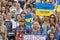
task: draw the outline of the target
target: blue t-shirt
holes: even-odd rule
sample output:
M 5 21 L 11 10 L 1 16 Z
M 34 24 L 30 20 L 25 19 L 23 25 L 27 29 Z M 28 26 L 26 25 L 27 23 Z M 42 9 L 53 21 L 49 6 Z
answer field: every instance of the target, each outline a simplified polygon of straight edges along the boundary
M 12 30 L 12 23 L 9 21 L 5 21 L 5 25 L 7 29 L 7 32 L 11 32 Z
M 60 22 L 58 22 L 59 28 L 60 26 Z
M 25 26 L 23 30 L 26 32 L 26 34 L 31 34 L 31 28 L 26 27 Z M 22 30 L 20 27 L 16 27 L 16 30 Z
M 43 34 L 46 35 L 47 35 L 47 31 L 51 30 L 50 25 L 47 27 L 46 26 L 43 22 L 42 26 Z
M 58 33 L 58 30 L 55 30 L 54 34 L 56 39 L 59 40 L 59 36 L 60 36 Z
M 31 26 L 32 24 L 31 20 L 32 22 L 32 14 L 30 13 L 25 15 L 25 19 L 26 23 L 25 21 L 26 26 Z

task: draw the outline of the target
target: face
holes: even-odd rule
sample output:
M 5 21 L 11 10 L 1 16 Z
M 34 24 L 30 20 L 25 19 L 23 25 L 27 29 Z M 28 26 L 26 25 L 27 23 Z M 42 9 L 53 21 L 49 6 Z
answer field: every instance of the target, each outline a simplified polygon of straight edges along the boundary
M 2 16 L 5 16 L 7 14 L 3 13 L 2 12 Z
M 46 23 L 49 23 L 49 17 L 45 17 L 44 20 Z
M 21 14 L 22 17 L 26 16 L 24 15 L 26 14 Z
M 35 14 L 34 16 L 34 20 L 37 21 L 38 19 L 38 18 Z
M 13 5 L 13 6 L 17 6 L 16 5 L 17 2 L 14 2 Z
M 20 4 L 18 3 L 16 3 L 16 8 L 19 9 L 20 9 Z
M 22 1 L 24 0 L 19 0 Z
M 0 20 L 0 26 L 2 23 L 3 19 L 1 17 Z
M 25 0 L 29 3 L 31 1 L 29 0 Z
M 31 9 L 29 8 L 27 8 L 27 13 L 30 13 L 31 11 Z
M 58 29 L 59 35 L 60 33 L 60 26 Z
M 25 23 L 23 22 L 19 22 L 20 26 L 24 27 Z
M 0 1 L 0 5 L 1 7 L 1 3 Z
M 10 19 L 12 15 L 10 14 L 12 13 L 8 13 L 7 15 L 7 19 Z
M 7 3 L 11 6 L 12 4 L 12 2 Z
M 35 24 L 33 24 L 33 29 L 38 30 L 39 28 L 39 24 L 37 23 Z
M 54 30 L 56 28 L 53 26 L 51 26 L 51 29 Z
M 58 17 L 60 20 L 60 13 L 58 13 L 57 15 L 57 19 Z
M 21 18 L 21 16 L 19 14 L 17 17 L 18 22 Z
M 9 3 L 7 1 L 3 1 L 4 5 L 5 4 Z
M 7 15 L 5 15 L 4 18 L 7 19 Z
M 54 34 L 50 34 L 50 39 L 53 39 L 54 38 Z
M 5 7 L 2 7 L 2 11 L 5 11 L 6 10 Z
M 1 6 L 0 8 L 0 13 L 1 11 Z
M 53 22 L 54 22 L 54 16 L 51 16 L 50 20 Z

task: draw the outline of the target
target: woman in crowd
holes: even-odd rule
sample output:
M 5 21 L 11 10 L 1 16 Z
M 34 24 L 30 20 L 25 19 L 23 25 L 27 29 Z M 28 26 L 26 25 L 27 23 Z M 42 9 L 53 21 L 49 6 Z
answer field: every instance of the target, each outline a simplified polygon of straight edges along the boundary
M 0 40 L 7 40 L 7 30 L 6 26 L 2 25 L 3 20 L 4 19 L 0 18 Z
M 42 24 L 42 22 L 39 17 L 39 16 L 34 15 L 33 22 L 39 22 L 37 23 Z
M 21 13 L 21 17 L 24 18 L 26 13 L 23 11 Z
M 42 30 L 40 24 L 38 22 L 34 22 L 32 26 L 32 34 L 37 35 L 42 35 Z
M 50 34 L 49 32 L 49 39 L 47 40 L 56 40 L 54 35 L 55 34 L 51 32 Z
M 44 17 L 44 23 L 42 24 L 43 34 L 43 35 L 47 35 L 48 31 L 50 31 L 50 23 L 49 19 L 50 21 L 49 17 Z
M 54 14 L 50 15 L 50 23 L 56 23 L 56 18 Z
M 59 27 L 60 27 L 60 13 L 59 12 L 56 14 L 57 18 L 57 22 Z

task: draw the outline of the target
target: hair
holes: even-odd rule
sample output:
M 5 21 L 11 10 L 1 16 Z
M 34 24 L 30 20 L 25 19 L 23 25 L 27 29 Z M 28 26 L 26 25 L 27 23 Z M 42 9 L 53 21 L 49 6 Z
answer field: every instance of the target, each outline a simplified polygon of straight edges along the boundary
M 32 10 L 32 8 L 30 4 L 27 4 L 26 7 L 26 9 L 29 8 Z
M 58 32 L 60 31 L 60 29 L 59 31 L 60 27 L 57 28 Z
M 2 9 L 4 7 L 5 9 L 5 15 L 6 13 L 7 8 L 8 7 L 2 6 Z M 1 8 L 1 14 L 3 12 Z
M 54 17 L 54 23 L 56 23 L 56 19 L 55 15 L 53 14 L 51 14 L 50 17 L 51 19 L 51 16 L 54 16 L 53 19 Z M 50 21 L 51 23 L 51 20 Z
M 55 28 L 55 24 L 53 23 L 51 23 L 50 26 L 54 26 Z
M 44 19 L 44 21 L 49 21 L 50 23 L 50 19 L 49 16 L 45 16 Z
M 37 20 L 40 25 L 41 25 L 41 21 L 39 17 L 40 16 L 37 16 Z M 35 20 L 35 19 L 36 18 L 32 19 Z
M 17 16 L 20 15 L 21 16 L 19 13 L 16 17 L 16 20 L 14 21 L 18 21 Z
M 39 26 L 40 28 L 40 26 L 39 22 L 34 22 L 32 26 L 32 29 L 34 24 L 38 24 Z
M 25 25 L 25 21 L 26 20 L 22 19 L 18 22 L 23 22 L 24 23 L 23 27 L 27 26 Z M 20 24 L 20 26 L 21 26 L 21 25 Z
M 30 0 L 26 0 L 26 4 L 28 1 Z
M 28 0 L 25 1 L 28 2 Z
M 22 14 L 26 14 L 24 11 L 22 12 L 21 12 L 20 16 Z
M 53 34 L 54 36 L 53 40 L 55 39 L 55 36 L 54 33 L 50 32 L 48 36 L 49 40 L 51 40 L 50 35 L 51 34 Z

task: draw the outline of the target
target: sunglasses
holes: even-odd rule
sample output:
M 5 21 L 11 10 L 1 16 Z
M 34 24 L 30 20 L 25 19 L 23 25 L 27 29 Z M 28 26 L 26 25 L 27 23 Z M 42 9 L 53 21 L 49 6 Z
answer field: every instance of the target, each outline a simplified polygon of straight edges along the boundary
M 52 18 L 56 18 L 53 16 L 49 17 Z

